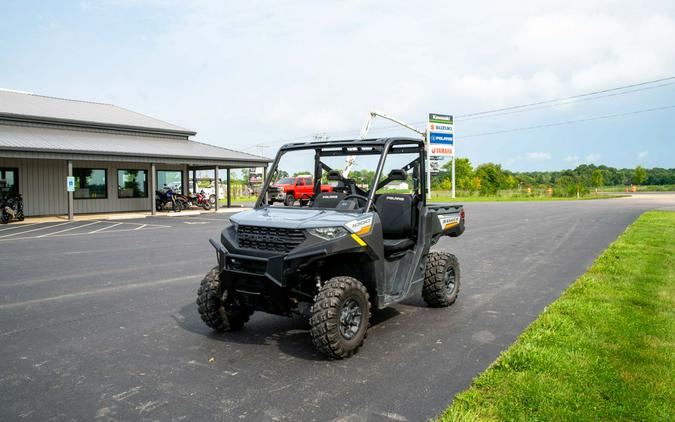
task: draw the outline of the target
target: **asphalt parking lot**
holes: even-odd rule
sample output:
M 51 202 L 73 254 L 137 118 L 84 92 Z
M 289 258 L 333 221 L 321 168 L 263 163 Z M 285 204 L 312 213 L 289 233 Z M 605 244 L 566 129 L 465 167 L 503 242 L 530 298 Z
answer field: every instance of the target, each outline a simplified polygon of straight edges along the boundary
M 351 360 L 329 361 L 314 351 L 304 321 L 256 313 L 241 332 L 214 334 L 200 321 L 194 301 L 200 279 L 216 262 L 208 237 L 216 237 L 228 219 L 223 215 L 107 221 L 0 226 L 0 420 L 64 421 L 69 420 L 262 420 L 419 421 L 436 415 L 509 345 L 531 321 L 592 263 L 593 259 L 644 210 L 675 206 L 672 194 L 647 197 L 593 201 L 510 203 L 472 203 L 467 205 L 467 232 L 459 239 L 445 239 L 437 246 L 457 254 L 462 267 L 462 290 L 456 304 L 447 309 L 429 309 L 417 298 L 376 314 L 364 348 Z

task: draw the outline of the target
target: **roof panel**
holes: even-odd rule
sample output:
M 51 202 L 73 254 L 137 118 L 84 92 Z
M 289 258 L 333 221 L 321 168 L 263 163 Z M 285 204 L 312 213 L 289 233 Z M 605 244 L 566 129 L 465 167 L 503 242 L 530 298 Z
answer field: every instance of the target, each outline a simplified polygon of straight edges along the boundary
M 178 139 L 80 131 L 21 126 L 0 125 L 0 149 L 59 152 L 117 155 L 135 155 L 153 157 L 192 158 L 219 160 L 251 161 L 270 162 L 268 158 L 236 151 L 195 141 Z
M 103 125 L 153 129 L 193 134 L 193 131 L 135 112 L 109 104 L 65 99 L 12 91 L 0 90 L 0 114 L 15 116 L 27 116 L 44 119 L 53 119 Z

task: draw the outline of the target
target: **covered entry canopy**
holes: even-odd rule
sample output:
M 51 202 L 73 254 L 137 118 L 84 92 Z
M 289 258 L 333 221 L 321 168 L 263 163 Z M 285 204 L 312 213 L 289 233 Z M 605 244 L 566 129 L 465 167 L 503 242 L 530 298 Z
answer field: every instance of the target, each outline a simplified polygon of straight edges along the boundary
M 24 199 L 26 215 L 68 214 L 72 218 L 73 213 L 154 210 L 154 193 L 157 187 L 157 172 L 182 172 L 182 190 L 187 193 L 188 171 L 198 169 L 227 170 L 229 184 L 229 169 L 237 168 L 266 167 L 271 160 L 267 158 L 195 141 L 190 139 L 196 132 L 113 105 L 71 100 L 0 90 L 0 176 L 10 173 Z M 73 168 L 76 176 L 87 170 L 97 172 L 97 177 L 105 181 L 97 186 L 99 192 L 90 196 L 73 198 L 73 193 L 66 192 L 66 176 L 73 176 Z M 120 172 L 142 172 L 145 187 L 131 197 L 124 194 Z

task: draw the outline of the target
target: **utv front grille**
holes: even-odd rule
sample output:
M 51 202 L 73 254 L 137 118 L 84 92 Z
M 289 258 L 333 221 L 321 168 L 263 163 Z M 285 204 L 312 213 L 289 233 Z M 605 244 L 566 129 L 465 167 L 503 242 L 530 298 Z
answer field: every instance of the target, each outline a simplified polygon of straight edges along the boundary
M 296 247 L 306 239 L 306 235 L 302 230 L 251 226 L 239 226 L 237 229 L 237 240 L 239 247 L 243 248 L 283 252 L 288 252 Z

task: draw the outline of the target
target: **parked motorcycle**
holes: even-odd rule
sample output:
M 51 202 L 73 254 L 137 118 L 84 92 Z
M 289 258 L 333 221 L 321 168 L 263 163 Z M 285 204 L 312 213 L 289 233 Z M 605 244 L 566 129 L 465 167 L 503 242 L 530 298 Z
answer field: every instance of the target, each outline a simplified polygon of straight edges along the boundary
M 19 221 L 24 221 L 23 202 L 22 197 L 19 193 L 16 197 L 10 197 L 4 200 L 0 199 L 0 224 L 7 224 L 11 219 L 15 219 Z
M 205 210 L 209 210 L 211 208 L 211 204 L 208 199 L 205 192 L 203 190 L 198 193 L 191 195 L 174 194 L 177 201 L 180 201 L 183 209 L 188 209 L 192 207 L 192 206 L 201 207 Z
M 196 194 L 191 196 L 192 204 L 194 205 L 202 207 L 205 211 L 211 209 L 212 204 L 203 189 L 200 192 Z
M 177 196 L 170 187 L 165 187 L 164 189 L 156 191 L 156 207 L 157 211 L 164 211 L 169 205 L 174 212 L 180 212 L 183 208 L 183 203 L 175 197 Z
M 192 198 L 186 195 L 185 195 L 178 193 L 174 193 L 174 197 L 176 201 L 180 203 L 181 209 L 185 210 L 191 208 L 193 204 L 192 202 Z

